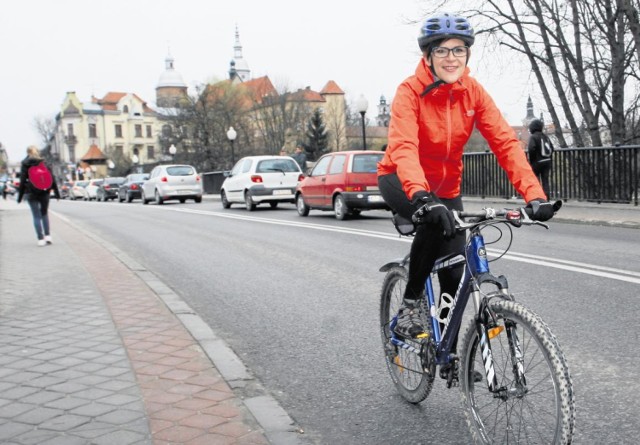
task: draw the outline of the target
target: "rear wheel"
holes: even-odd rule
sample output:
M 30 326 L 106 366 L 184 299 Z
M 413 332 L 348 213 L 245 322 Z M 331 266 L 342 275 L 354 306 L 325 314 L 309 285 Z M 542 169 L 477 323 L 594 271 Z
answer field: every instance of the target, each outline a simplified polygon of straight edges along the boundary
M 221 202 L 224 209 L 227 209 L 231 207 L 231 202 L 228 201 L 226 194 L 223 189 L 223 191 L 221 191 Z
M 273 210 L 274 209 L 278 207 L 278 202 L 270 202 L 270 206 Z
M 149 201 L 146 197 L 144 190 L 142 190 L 141 193 L 141 199 L 143 204 L 146 205 L 147 205 Z
M 337 195 L 334 199 L 334 210 L 336 219 L 343 220 L 347 219 L 348 215 L 348 208 L 342 195 Z
M 129 193 L 127 193 L 126 196 L 126 201 L 127 203 L 131 203 L 133 200 L 133 196 Z
M 435 362 L 429 366 L 428 373 L 423 365 L 423 356 L 416 353 L 395 345 L 391 341 L 390 324 L 397 314 L 404 296 L 407 279 L 407 270 L 403 267 L 396 266 L 389 270 L 385 277 L 381 293 L 380 314 L 381 335 L 387 368 L 399 394 L 411 403 L 418 403 L 424 400 L 429 394 L 432 388 L 435 372 Z M 404 340 L 410 345 L 418 349 L 430 347 L 410 340 Z M 430 325 L 425 319 L 424 326 Z
M 249 191 L 246 191 L 245 194 L 245 201 L 246 207 L 248 211 L 253 211 L 256 209 L 256 205 L 253 201 L 252 199 Z
M 304 201 L 303 195 L 301 193 L 297 195 L 296 200 L 296 208 L 299 215 L 304 217 L 308 216 L 310 209 L 306 204 Z
M 194 199 L 195 203 L 201 203 L 202 201 L 202 196 L 196 196 Z
M 573 436 L 575 408 L 571 378 L 566 361 L 555 337 L 539 316 L 518 302 L 495 298 L 488 303 L 491 310 L 495 315 L 498 326 L 505 328 L 485 345 L 479 337 L 475 321 L 471 321 L 464 336 L 461 349 L 462 353 L 460 377 L 461 391 L 466 418 L 475 442 L 479 444 L 514 443 L 570 444 Z M 490 351 L 493 360 L 494 370 L 497 381 L 497 390 L 493 392 L 488 389 L 483 358 Z M 484 377 L 481 382 L 474 382 L 474 369 Z M 519 376 L 519 369 L 524 375 L 524 379 Z
M 157 189 L 156 188 L 154 195 L 155 201 L 157 205 L 162 205 L 164 202 L 163 198 L 160 195 Z

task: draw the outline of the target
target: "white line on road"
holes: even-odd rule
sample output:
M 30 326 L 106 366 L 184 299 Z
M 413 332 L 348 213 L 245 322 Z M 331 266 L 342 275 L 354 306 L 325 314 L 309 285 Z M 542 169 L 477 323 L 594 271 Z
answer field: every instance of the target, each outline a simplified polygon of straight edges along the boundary
M 640 272 L 624 270 L 574 261 L 554 259 L 546 257 L 510 251 L 502 258 L 506 259 L 549 267 L 596 276 L 618 280 L 636 284 L 640 284 Z M 412 239 L 405 237 L 400 237 L 396 234 L 359 229 L 333 226 L 302 222 L 293 222 L 276 219 L 252 216 L 191 209 L 171 209 L 166 207 L 161 210 L 198 214 L 224 218 L 251 221 L 266 224 L 282 225 L 315 230 L 335 232 L 378 238 L 407 243 L 411 243 Z M 502 250 L 488 249 L 488 254 L 496 257 L 502 254 Z M 154 206 L 153 208 L 162 209 Z

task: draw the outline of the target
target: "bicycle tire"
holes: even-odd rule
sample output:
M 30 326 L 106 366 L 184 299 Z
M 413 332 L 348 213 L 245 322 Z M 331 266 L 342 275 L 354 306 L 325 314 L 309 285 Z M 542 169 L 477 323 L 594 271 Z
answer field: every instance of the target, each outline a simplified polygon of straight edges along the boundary
M 393 345 L 390 340 L 389 323 L 397 313 L 404 295 L 407 279 L 407 272 L 405 268 L 397 266 L 392 268 L 387 272 L 382 287 L 380 309 L 381 333 L 386 365 L 395 386 L 400 395 L 409 402 L 416 404 L 426 399 L 432 388 L 435 371 L 435 366 L 432 367 L 431 375 L 423 370 L 423 356 Z M 429 324 L 425 321 L 425 327 Z
M 489 299 L 489 308 L 495 312 L 499 325 L 504 326 L 504 320 L 516 322 L 516 332 L 519 339 L 528 391 L 525 395 L 516 393 L 511 354 L 506 333 L 502 332 L 490 341 L 498 387 L 504 387 L 506 400 L 488 391 L 475 320 L 470 322 L 462 342 L 460 381 L 461 393 L 466 419 L 475 444 L 525 443 L 530 444 L 570 444 L 573 436 L 575 419 L 575 405 L 572 383 L 565 357 L 554 335 L 538 315 L 520 303 L 499 298 Z M 473 374 L 475 368 L 483 375 L 482 382 L 474 383 Z

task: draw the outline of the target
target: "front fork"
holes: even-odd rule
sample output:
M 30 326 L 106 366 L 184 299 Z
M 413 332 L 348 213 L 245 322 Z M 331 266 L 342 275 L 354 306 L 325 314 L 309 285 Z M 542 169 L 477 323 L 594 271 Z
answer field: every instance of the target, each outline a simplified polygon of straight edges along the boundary
M 506 400 L 510 396 L 522 397 L 527 393 L 526 379 L 523 361 L 524 361 L 519 339 L 517 333 L 517 324 L 510 320 L 506 320 L 503 326 L 499 324 L 496 314 L 491 309 L 488 303 L 489 297 L 482 297 L 478 286 L 474 286 L 471 296 L 476 310 L 476 326 L 487 384 L 488 388 L 495 396 Z M 501 334 L 503 330 L 506 332 L 514 380 L 512 387 L 499 387 L 492 353 L 491 340 Z M 506 281 L 502 282 L 503 277 L 500 277 L 498 286 L 501 295 L 494 297 L 514 300 L 509 293 Z

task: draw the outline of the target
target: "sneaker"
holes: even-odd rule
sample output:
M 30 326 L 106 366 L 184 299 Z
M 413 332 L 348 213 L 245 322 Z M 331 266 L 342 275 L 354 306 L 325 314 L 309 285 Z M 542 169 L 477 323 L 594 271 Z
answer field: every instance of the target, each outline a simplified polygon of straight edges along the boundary
M 398 321 L 395 327 L 395 332 L 400 335 L 406 338 L 418 338 L 427 333 L 423 324 L 423 317 L 421 313 L 421 308 L 420 301 L 416 300 L 410 300 L 404 299 L 397 316 Z
M 46 235 L 44 238 L 44 239 L 47 245 L 48 244 L 52 244 L 52 237 L 50 235 Z
M 46 241 L 43 239 L 39 240 L 38 239 L 37 245 L 40 247 L 46 246 Z

